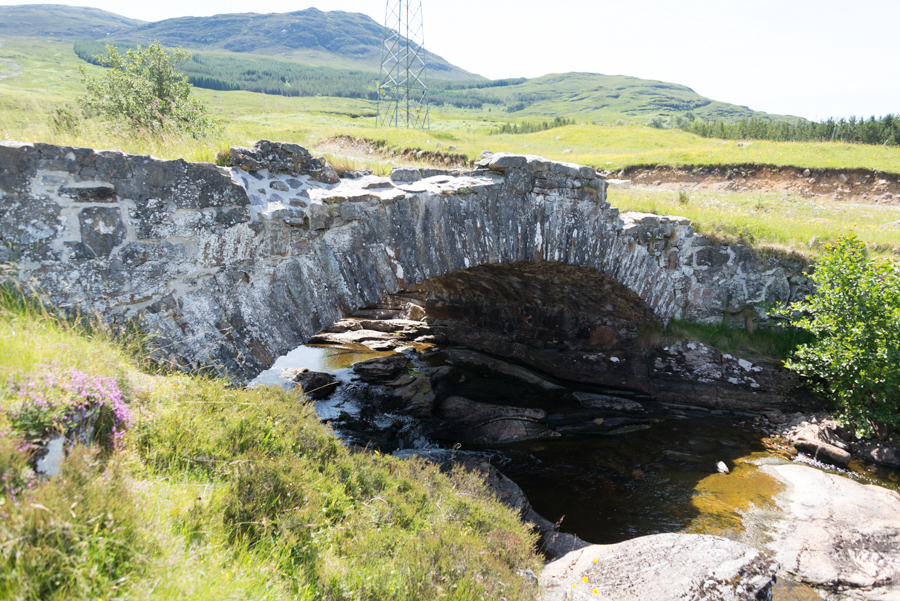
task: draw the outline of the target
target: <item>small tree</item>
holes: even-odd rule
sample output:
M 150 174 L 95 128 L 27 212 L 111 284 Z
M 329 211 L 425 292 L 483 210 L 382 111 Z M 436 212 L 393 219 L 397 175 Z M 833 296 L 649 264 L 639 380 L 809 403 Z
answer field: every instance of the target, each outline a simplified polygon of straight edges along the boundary
M 191 97 L 193 87 L 179 68 L 192 56 L 183 49 L 164 49 L 158 41 L 145 48 L 140 46 L 121 55 L 114 46 L 107 45 L 107 55 L 94 57 L 98 64 L 109 69 L 102 77 L 88 76 L 84 67 L 80 68 L 87 94 L 78 100 L 86 112 L 98 114 L 110 119 L 124 122 L 137 129 L 175 129 L 197 135 L 209 133 L 214 126 L 205 106 Z
M 815 390 L 835 403 L 842 421 L 855 428 L 860 435 L 871 435 L 875 423 L 881 422 L 893 426 L 900 426 L 900 266 L 889 261 L 877 262 L 866 258 L 864 244 L 853 237 L 840 239 L 836 246 L 828 246 L 826 254 L 817 265 L 813 279 L 817 286 L 817 294 L 777 312 L 793 325 L 809 331 L 816 337 L 816 341 L 799 347 L 786 367 L 810 379 Z

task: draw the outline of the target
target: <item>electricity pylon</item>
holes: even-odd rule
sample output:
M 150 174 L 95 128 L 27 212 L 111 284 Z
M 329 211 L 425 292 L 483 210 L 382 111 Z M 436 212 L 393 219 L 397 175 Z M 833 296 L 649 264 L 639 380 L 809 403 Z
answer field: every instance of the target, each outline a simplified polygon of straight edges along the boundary
M 424 34 L 422 0 L 387 0 L 385 26 L 389 30 L 384 39 L 376 121 L 377 127 L 401 127 L 419 129 L 430 129 L 428 90 L 426 80 L 426 67 L 424 59 Z

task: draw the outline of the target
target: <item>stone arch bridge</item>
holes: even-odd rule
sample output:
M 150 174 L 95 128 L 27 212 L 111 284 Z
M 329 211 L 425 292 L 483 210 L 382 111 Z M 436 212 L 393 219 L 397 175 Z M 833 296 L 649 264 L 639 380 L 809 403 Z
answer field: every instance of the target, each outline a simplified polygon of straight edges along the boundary
M 231 148 L 232 167 L 40 144 L 0 143 L 0 261 L 15 263 L 18 280 L 35 284 L 57 304 L 95 310 L 112 321 L 137 316 L 173 344 L 174 352 L 190 365 L 226 366 L 233 373 L 251 374 L 353 311 L 414 284 L 484 265 L 528 262 L 585 267 L 608 279 L 603 294 L 622 294 L 664 323 L 673 318 L 710 322 L 761 319 L 760 302 L 779 303 L 806 293 L 800 267 L 773 260 L 761 263 L 746 246 L 720 246 L 695 233 L 687 219 L 633 213 L 621 214 L 606 201 L 607 184 L 592 168 L 527 156 L 502 154 L 487 156 L 471 171 L 395 169 L 390 179 L 361 174 L 341 180 L 330 166 L 297 145 L 261 141 L 253 149 Z

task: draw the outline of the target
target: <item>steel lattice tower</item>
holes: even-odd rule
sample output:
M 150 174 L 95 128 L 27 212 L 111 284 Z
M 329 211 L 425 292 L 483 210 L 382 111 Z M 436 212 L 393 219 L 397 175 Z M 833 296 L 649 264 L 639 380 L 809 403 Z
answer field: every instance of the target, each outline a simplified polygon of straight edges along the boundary
M 424 55 L 424 33 L 422 0 L 387 0 L 385 26 L 389 30 L 383 42 L 383 51 L 378 98 L 376 126 L 430 129 L 428 93 Z

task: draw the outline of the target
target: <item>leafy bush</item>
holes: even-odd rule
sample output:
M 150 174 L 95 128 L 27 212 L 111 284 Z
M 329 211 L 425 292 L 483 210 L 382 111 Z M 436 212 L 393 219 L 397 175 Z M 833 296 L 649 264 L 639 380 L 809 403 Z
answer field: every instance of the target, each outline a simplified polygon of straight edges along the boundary
M 146 48 L 129 49 L 123 56 L 115 46 L 107 45 L 107 55 L 94 57 L 96 63 L 109 69 L 102 78 L 87 75 L 84 67 L 80 68 L 87 94 L 78 100 L 87 112 L 101 115 L 112 120 L 125 122 L 137 129 L 172 129 L 204 136 L 215 128 L 205 106 L 191 97 L 193 89 L 186 76 L 180 72 L 181 66 L 190 59 L 190 54 L 182 49 L 164 49 L 157 41 Z
M 813 278 L 817 286 L 817 294 L 776 313 L 788 318 L 790 324 L 807 330 L 817 338 L 814 342 L 800 346 L 786 367 L 809 378 L 814 389 L 835 403 L 842 420 L 856 429 L 860 435 L 870 435 L 878 422 L 900 427 L 900 267 L 891 261 L 877 262 L 866 258 L 865 245 L 854 237 L 840 239 L 836 245 L 827 247 L 825 255 L 817 265 Z

